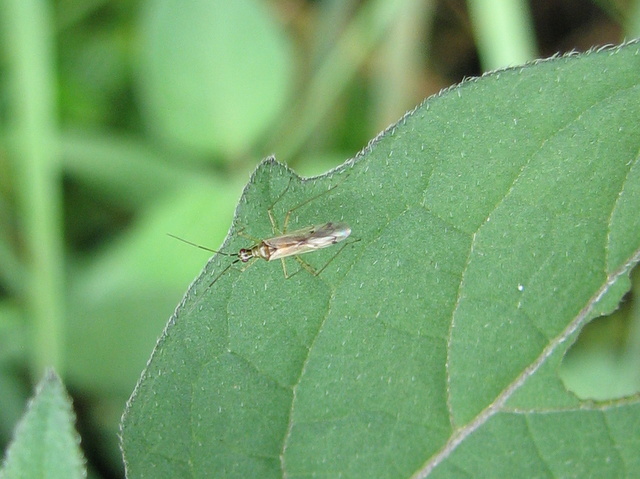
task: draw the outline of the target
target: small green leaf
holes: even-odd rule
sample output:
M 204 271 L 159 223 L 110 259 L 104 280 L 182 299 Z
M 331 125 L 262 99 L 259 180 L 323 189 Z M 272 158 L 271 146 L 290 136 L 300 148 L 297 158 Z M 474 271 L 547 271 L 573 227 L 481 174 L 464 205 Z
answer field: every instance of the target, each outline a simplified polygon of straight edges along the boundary
M 83 457 L 79 446 L 80 440 L 74 428 L 74 416 L 70 401 L 59 378 L 52 372 L 48 372 L 38 386 L 35 397 L 30 401 L 27 411 L 18 425 L 13 440 L 9 446 L 0 476 L 3 479 L 53 479 L 58 478 L 63 479 L 82 478 L 86 477 Z
M 359 156 L 328 176 L 302 181 L 276 162 L 266 160 L 254 174 L 237 209 L 235 229 L 221 250 L 234 253 L 249 243 L 242 235 L 270 237 L 269 207 L 280 228 L 287 211 L 301 204 L 291 215 L 289 229 L 335 220 L 351 224 L 353 241 L 335 257 L 337 246 L 303 256 L 316 269 L 334 258 L 318 278 L 303 271 L 287 280 L 277 262 L 258 261 L 242 271 L 232 267 L 220 276 L 233 258 L 216 255 L 188 292 L 165 331 L 131 399 L 123 420 L 123 447 L 129 478 L 153 477 L 435 477 L 630 476 L 640 475 L 640 399 L 637 395 L 612 402 L 583 402 L 565 389 L 557 373 L 558 364 L 583 324 L 612 310 L 628 287 L 628 273 L 640 258 L 640 46 L 634 44 L 550 60 L 494 73 L 462 84 L 431 98 L 380 136 Z

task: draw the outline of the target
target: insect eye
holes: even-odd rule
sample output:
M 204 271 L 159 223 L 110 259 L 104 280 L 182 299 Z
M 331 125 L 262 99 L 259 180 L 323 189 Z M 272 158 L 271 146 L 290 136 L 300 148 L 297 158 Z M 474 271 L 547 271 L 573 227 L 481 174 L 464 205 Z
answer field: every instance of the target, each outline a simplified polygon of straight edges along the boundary
M 239 259 L 243 262 L 248 262 L 250 258 L 251 260 L 252 255 L 250 250 L 245 248 L 243 248 L 239 250 L 238 255 Z

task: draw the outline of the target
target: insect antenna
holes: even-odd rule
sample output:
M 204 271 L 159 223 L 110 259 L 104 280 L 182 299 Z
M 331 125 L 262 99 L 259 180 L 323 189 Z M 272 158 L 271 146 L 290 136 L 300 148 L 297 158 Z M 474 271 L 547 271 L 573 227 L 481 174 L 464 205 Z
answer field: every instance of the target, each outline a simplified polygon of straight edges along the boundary
M 224 268 L 213 280 L 206 289 L 210 288 L 222 275 L 223 275 L 232 267 L 237 263 L 241 261 L 238 253 L 229 253 L 223 252 L 206 247 L 192 242 L 169 233 L 166 234 L 173 238 L 195 247 L 202 249 L 206 251 L 230 257 L 235 257 L 235 259 Z
M 236 253 L 229 253 L 223 252 L 206 247 L 192 242 L 174 235 L 170 233 L 167 233 L 167 235 L 173 238 L 195 247 L 199 248 L 206 251 L 219 254 L 226 256 L 232 257 L 236 257 L 239 255 Z

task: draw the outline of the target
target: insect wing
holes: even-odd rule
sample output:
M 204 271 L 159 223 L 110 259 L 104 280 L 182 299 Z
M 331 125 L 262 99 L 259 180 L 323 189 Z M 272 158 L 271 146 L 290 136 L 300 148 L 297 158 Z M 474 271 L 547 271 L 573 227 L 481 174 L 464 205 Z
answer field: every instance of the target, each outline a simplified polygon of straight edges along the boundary
M 264 240 L 264 243 L 274 250 L 269 260 L 272 260 L 300 254 L 324 248 L 344 240 L 351 234 L 351 228 L 345 223 L 336 223 L 331 222 L 323 224 L 309 227 L 291 232 L 284 235 Z

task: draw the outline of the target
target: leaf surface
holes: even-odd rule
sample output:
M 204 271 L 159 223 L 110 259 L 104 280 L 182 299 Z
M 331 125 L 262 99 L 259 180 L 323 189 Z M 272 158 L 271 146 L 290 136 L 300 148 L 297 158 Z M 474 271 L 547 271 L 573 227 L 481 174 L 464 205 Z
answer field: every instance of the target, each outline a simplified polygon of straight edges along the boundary
M 335 256 L 337 246 L 302 257 L 316 269 L 333 259 L 318 278 L 303 271 L 286 280 L 278 263 L 259 260 L 242 271 L 231 267 L 211 285 L 232 258 L 216 255 L 191 287 L 167 327 L 131 399 L 123 421 L 123 447 L 129 477 L 205 477 L 334 477 L 567 476 L 630 476 L 640 474 L 640 403 L 637 395 L 612 402 L 583 402 L 565 389 L 557 374 L 558 363 L 582 326 L 593 317 L 611 312 L 629 286 L 628 273 L 640 257 L 640 47 L 635 44 L 546 61 L 485 75 L 432 97 L 381 135 L 356 158 L 325 177 L 302 181 L 271 159 L 258 166 L 237 209 L 235 230 L 261 239 L 272 235 L 267 209 L 281 224 L 287 211 L 303 203 L 291 215 L 290 228 L 341 220 L 351 225 L 353 242 Z M 232 253 L 247 245 L 248 239 L 233 233 L 221 249 Z

